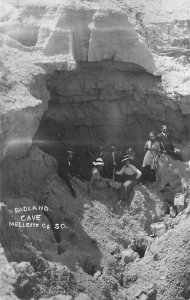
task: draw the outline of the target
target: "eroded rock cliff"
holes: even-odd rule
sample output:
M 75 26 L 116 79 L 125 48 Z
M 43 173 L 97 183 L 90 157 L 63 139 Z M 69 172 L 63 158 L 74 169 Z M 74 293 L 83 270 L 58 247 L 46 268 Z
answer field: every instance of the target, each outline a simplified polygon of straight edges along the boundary
M 76 180 L 73 184 L 77 194 L 76 201 L 72 198 L 65 184 L 57 175 L 57 162 L 67 145 L 91 147 L 93 134 L 94 144 L 114 142 L 124 148 L 131 146 L 135 147 L 139 165 L 142 161 L 142 148 L 150 129 L 158 130 L 163 122 L 167 124 L 171 132 L 174 143 L 182 149 L 183 157 L 186 162 L 190 159 L 189 142 L 190 135 L 189 64 L 190 4 L 187 0 L 165 1 L 59 1 L 0 1 L 0 61 L 1 125 L 0 129 L 1 139 L 0 157 L 1 161 L 1 199 L 5 205 L 1 210 L 1 241 L 10 266 L 2 253 L 3 279 L 2 299 L 46 298 L 64 299 L 69 293 L 68 300 L 80 293 L 86 293 L 93 299 L 148 299 L 165 299 L 170 300 L 189 299 L 189 241 L 188 237 L 189 215 L 189 207 L 173 220 L 164 214 L 168 211 L 166 200 L 173 201 L 172 196 L 179 186 L 186 189 L 188 205 L 190 172 L 188 163 L 161 160 L 159 190 L 138 186 L 131 196 L 130 202 L 121 207 L 117 205 L 118 197 L 117 193 L 106 188 L 102 191 L 93 190 L 92 195 L 86 195 L 86 183 Z M 39 228 L 22 228 L 19 224 L 24 212 L 15 213 L 14 208 L 23 207 L 45 207 L 49 209 L 40 211 Z M 152 223 L 162 222 L 168 231 L 155 239 L 149 237 Z M 166 184 L 170 185 L 172 192 L 162 191 Z M 80 294 L 77 299 L 88 299 L 88 295 Z M 27 213 L 29 220 L 34 215 L 32 210 Z M 56 223 L 64 225 L 62 229 L 57 229 Z M 8 223 L 16 222 L 16 227 Z
M 112 131 L 113 127 L 123 125 L 129 120 L 129 131 L 131 131 L 130 123 L 137 123 L 133 115 L 139 106 L 139 113 L 143 108 L 143 112 L 139 117 L 139 127 L 146 127 L 141 120 L 154 119 L 156 128 L 163 121 L 168 124 L 176 141 L 181 142 L 189 138 L 189 122 L 188 89 L 189 85 L 188 60 L 189 51 L 188 46 L 189 25 L 187 16 L 189 9 L 188 2 L 184 4 L 184 14 L 179 8 L 179 4 L 171 8 L 169 4 L 137 1 L 133 3 L 117 2 L 92 2 L 82 1 L 80 4 L 76 2 L 32 2 L 16 5 L 12 2 L 2 2 L 1 23 L 0 30 L 1 34 L 2 88 L 1 92 L 3 97 L 1 122 L 2 134 L 2 155 L 8 154 L 13 148 L 12 153 L 24 151 L 30 146 L 32 139 L 38 128 L 49 99 L 48 89 L 50 90 L 52 103 L 64 103 L 66 119 L 62 112 L 61 118 L 63 130 L 68 131 L 63 125 L 73 123 L 73 117 L 78 113 L 81 117 L 77 118 L 77 122 L 82 128 L 81 135 L 85 134 L 89 138 L 88 129 L 84 119 L 87 114 L 78 107 L 80 102 L 94 101 L 88 105 L 95 138 L 102 129 L 99 125 L 106 126 L 92 118 L 97 112 L 97 105 L 101 107 L 100 119 L 107 121 L 111 128 L 107 131 Z M 122 140 L 126 132 L 120 131 L 118 139 L 118 128 L 112 138 Z M 147 105 L 152 108 L 151 113 L 144 111 Z M 148 134 L 146 129 L 137 136 Z M 65 70 L 59 74 L 52 71 Z M 108 139 L 107 132 L 102 138 Z M 179 21 L 175 22 L 177 13 Z M 68 79 L 72 82 L 68 87 Z M 130 142 L 129 133 L 126 137 Z M 70 100 L 68 113 L 67 107 Z M 175 122 L 176 117 L 179 121 Z

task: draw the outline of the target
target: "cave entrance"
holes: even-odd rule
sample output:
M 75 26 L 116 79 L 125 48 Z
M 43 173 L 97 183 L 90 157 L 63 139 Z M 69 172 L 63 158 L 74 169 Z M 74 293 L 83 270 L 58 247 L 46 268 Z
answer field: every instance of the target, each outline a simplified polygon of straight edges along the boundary
M 158 132 L 162 123 L 166 123 L 178 140 L 183 139 L 183 128 L 185 123 L 176 124 L 176 119 L 180 117 L 181 121 L 181 113 L 178 109 L 172 110 L 167 107 L 164 102 L 164 97 L 161 91 L 161 78 L 148 73 L 140 66 L 133 64 L 115 62 L 111 60 L 97 62 L 78 62 L 77 69 L 72 71 L 56 71 L 47 76 L 46 85 L 50 93 L 50 98 L 48 108 L 43 117 L 40 123 L 39 129 L 34 138 L 34 143 L 59 160 L 59 157 L 63 155 L 64 149 L 71 147 L 75 148 L 85 147 L 89 149 L 93 152 L 96 146 L 103 143 L 107 148 L 110 143 L 115 143 L 121 151 L 125 150 L 132 146 L 135 150 L 137 159 L 136 164 L 140 163 L 144 154 L 143 148 L 148 136 L 148 132 L 151 130 Z
M 136 246 L 135 252 L 137 252 L 138 253 L 140 258 L 143 258 L 145 254 L 146 248 L 140 246 Z

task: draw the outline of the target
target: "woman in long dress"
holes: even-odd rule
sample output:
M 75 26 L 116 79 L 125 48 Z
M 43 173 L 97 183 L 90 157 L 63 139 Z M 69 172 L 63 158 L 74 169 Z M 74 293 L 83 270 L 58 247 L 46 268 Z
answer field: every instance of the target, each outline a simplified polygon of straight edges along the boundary
M 147 182 L 152 182 L 156 181 L 155 162 L 160 153 L 160 145 L 159 141 L 156 140 L 156 136 L 154 132 L 152 130 L 149 134 L 149 138 L 150 138 L 146 143 L 144 149 L 146 152 L 143 162 L 142 169 L 141 183 L 143 184 Z

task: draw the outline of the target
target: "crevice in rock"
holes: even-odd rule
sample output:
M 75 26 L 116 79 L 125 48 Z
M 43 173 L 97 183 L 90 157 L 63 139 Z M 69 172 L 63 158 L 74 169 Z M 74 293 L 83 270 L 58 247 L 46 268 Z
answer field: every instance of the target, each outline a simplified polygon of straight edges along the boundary
M 44 212 L 44 213 L 49 221 L 51 225 L 51 229 L 54 235 L 56 242 L 59 243 L 61 242 L 60 231 L 60 230 L 53 228 L 55 227 L 55 223 L 52 219 L 48 213 Z
M 145 250 L 143 246 L 136 246 L 136 249 L 134 251 L 138 253 L 140 258 L 143 258 L 145 254 L 146 248 Z
M 131 241 L 131 247 L 137 254 L 138 252 L 139 257 L 142 258 L 144 257 L 148 244 L 148 240 L 147 242 L 146 238 L 140 237 L 142 238 L 136 238 Z
M 86 258 L 82 264 L 82 267 L 83 271 L 89 275 L 94 276 L 95 273 L 97 272 L 98 268 L 96 265 L 97 264 L 92 263 L 90 259 L 88 258 Z

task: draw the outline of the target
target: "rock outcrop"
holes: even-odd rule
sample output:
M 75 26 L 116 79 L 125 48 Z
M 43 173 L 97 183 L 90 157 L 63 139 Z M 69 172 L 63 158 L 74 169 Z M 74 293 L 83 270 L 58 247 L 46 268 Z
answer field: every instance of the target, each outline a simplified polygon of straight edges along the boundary
M 143 298 L 143 294 L 148 294 L 145 287 L 152 286 L 153 288 L 152 297 L 156 299 L 188 299 L 190 294 L 188 282 L 189 282 L 189 265 L 188 261 L 189 253 L 189 219 L 188 212 L 185 216 L 185 220 L 183 220 L 173 229 L 167 230 L 169 231 L 159 238 L 156 238 L 154 242 L 150 244 L 143 259 L 139 262 L 133 264 L 126 272 L 124 281 L 127 288 L 126 296 L 130 299 L 139 299 L 139 294 Z M 147 299 L 151 299 L 151 295 L 147 296 Z M 136 278 L 130 282 L 130 278 Z
M 16 280 L 16 276 L 14 270 L 10 264 L 8 262 L 5 256 L 4 250 L 3 249 L 1 245 L 0 250 L 0 265 L 1 269 L 0 276 L 0 296 L 2 300 L 18 300 L 18 298 L 15 294 L 14 288 L 13 285 L 15 284 Z
M 190 174 L 189 167 L 190 109 L 189 92 L 190 82 L 189 63 L 190 5 L 187 0 L 165 1 L 140 0 L 130 1 L 94 1 L 28 0 L 23 3 L 14 0 L 0 2 L 0 71 L 1 119 L 0 134 L 1 200 L 3 204 L 0 211 L 1 243 L 4 248 L 1 252 L 2 280 L 1 298 L 7 300 L 28 298 L 45 299 L 110 299 L 147 300 L 160 299 L 177 300 L 190 298 L 189 281 L 189 201 Z M 150 128 L 158 131 L 163 122 L 168 125 L 174 142 L 181 150 L 186 163 L 169 160 L 163 155 L 159 162 L 157 185 L 148 187 L 137 185 L 128 202 L 119 207 L 117 192 L 106 187 L 103 191 L 93 190 L 90 195 L 86 193 L 86 182 L 75 179 L 72 183 L 77 195 L 76 200 L 72 197 L 66 184 L 57 175 L 57 165 L 67 146 L 91 147 L 92 142 L 108 144 L 115 141 L 124 150 L 130 146 L 134 147 L 137 158 L 135 164 L 141 165 L 143 146 Z M 169 205 L 173 205 L 175 197 L 180 191 L 184 196 L 186 209 L 173 218 L 167 214 Z M 27 221 L 37 224 L 34 228 L 26 227 Z M 155 228 L 156 238 L 150 237 L 151 228 Z M 159 221 L 164 229 L 159 235 Z M 87 164 L 87 158 L 84 154 L 82 162 Z

